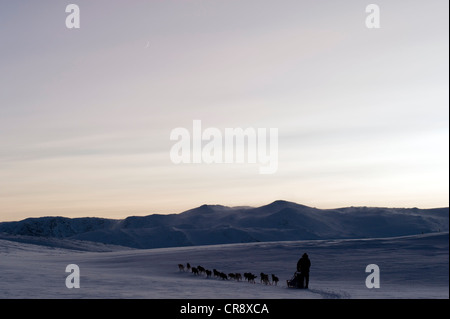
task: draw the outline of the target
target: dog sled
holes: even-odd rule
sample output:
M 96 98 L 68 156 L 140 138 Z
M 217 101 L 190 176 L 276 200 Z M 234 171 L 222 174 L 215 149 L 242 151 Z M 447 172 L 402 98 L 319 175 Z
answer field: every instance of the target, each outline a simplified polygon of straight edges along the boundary
M 299 272 L 295 272 L 291 280 L 287 280 L 287 287 L 289 288 L 304 289 L 303 282 L 302 274 Z

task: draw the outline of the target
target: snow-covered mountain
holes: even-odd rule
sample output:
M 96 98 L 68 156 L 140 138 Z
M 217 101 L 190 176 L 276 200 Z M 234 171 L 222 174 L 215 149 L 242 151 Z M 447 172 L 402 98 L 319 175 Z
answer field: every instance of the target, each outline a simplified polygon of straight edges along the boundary
M 277 241 L 288 241 L 312 239 L 337 239 L 391 237 L 436 232 L 445 232 L 449 230 L 449 208 L 424 209 L 410 208 L 387 208 L 353 207 L 323 210 L 285 201 L 276 201 L 271 204 L 256 208 L 248 207 L 229 207 L 217 205 L 204 205 L 179 214 L 138 216 L 133 216 L 118 220 L 101 218 L 76 218 L 54 217 L 29 218 L 21 221 L 0 223 L 0 238 L 12 240 L 38 243 L 41 238 L 51 238 L 90 241 L 110 245 L 116 245 L 135 248 L 153 248 L 220 244 Z M 65 241 L 54 241 L 55 246 Z

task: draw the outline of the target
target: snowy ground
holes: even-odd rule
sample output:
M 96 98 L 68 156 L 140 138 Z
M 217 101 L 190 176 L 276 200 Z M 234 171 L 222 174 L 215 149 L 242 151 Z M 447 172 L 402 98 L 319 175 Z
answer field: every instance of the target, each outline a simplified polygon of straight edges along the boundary
M 293 298 L 449 298 L 449 233 L 433 234 L 381 239 L 299 241 L 241 244 L 136 250 L 120 250 L 108 252 L 79 251 L 0 240 L 0 298 L 183 298 L 190 299 L 223 298 L 267 299 Z M 194 276 L 191 272 L 179 272 L 177 264 L 185 262 L 225 272 L 244 272 L 276 274 L 280 279 L 279 286 L 263 285 L 257 280 L 255 284 Z M 305 251 L 309 254 L 312 264 L 309 290 L 286 289 L 286 280 L 292 277 L 298 259 Z M 381 288 L 368 290 L 365 285 L 366 276 L 365 269 L 368 264 L 377 264 L 380 268 Z M 65 272 L 67 264 L 77 264 L 80 269 L 80 289 L 67 289 L 64 283 L 69 274 Z

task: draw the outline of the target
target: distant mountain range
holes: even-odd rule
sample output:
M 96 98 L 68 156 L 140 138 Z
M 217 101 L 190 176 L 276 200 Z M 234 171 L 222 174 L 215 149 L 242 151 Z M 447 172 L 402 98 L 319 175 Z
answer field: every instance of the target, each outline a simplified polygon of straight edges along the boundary
M 351 207 L 335 209 L 319 209 L 281 200 L 261 207 L 229 207 L 218 205 L 205 205 L 177 214 L 162 215 L 156 214 L 145 216 L 131 216 L 121 220 L 90 217 L 80 218 L 51 217 L 29 218 L 21 221 L 0 223 L 0 238 L 13 240 L 43 243 L 45 238 L 51 239 L 52 245 L 57 246 L 56 238 L 64 242 L 68 240 L 87 241 L 103 244 L 123 246 L 131 248 L 153 248 L 270 241 L 289 241 L 298 240 L 391 237 L 436 232 L 449 232 L 449 208 L 422 209 L 408 208 Z

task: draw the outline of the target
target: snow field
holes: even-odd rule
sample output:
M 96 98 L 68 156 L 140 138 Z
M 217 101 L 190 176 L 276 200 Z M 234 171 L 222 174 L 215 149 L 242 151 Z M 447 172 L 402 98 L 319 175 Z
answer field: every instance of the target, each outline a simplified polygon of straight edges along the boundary
M 136 250 L 120 250 L 109 252 L 76 251 L 0 240 L 0 298 L 95 298 L 206 299 L 210 298 L 225 299 L 265 299 L 365 298 L 449 298 L 448 263 L 448 233 L 377 239 L 322 240 L 236 244 Z M 188 262 L 193 266 L 200 265 L 207 269 L 216 269 L 227 274 L 231 272 L 251 272 L 259 276 L 254 284 L 245 281 L 223 280 L 179 271 L 178 264 Z M 309 254 L 312 263 L 309 290 L 286 289 L 286 280 L 292 278 L 298 258 L 305 252 Z M 379 265 L 381 288 L 369 290 L 365 285 L 365 266 L 373 263 Z M 68 289 L 65 285 L 66 276 L 70 275 L 64 271 L 68 264 L 77 264 L 80 269 L 80 288 Z M 260 284 L 259 272 L 276 275 L 280 280 L 277 286 Z

